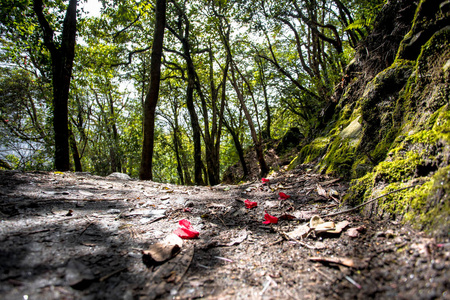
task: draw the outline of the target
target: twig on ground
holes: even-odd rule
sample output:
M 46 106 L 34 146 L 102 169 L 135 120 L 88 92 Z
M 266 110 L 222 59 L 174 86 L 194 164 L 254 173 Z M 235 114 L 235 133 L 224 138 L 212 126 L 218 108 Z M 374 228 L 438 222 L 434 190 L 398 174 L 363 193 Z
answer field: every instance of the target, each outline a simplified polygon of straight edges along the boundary
M 312 250 L 318 249 L 316 247 L 308 245 L 308 244 L 301 241 L 297 239 L 295 239 L 289 236 L 285 233 L 281 231 L 278 231 L 278 232 L 285 240 L 295 242 L 293 243 L 300 244 L 302 246 Z M 278 244 L 278 241 L 277 242 Z
M 345 275 L 344 277 L 352 284 L 358 288 L 359 289 L 361 289 L 361 286 L 357 283 L 351 278 L 350 277 Z
M 167 217 L 166 215 L 162 216 L 161 216 L 154 219 L 148 222 L 147 224 L 151 224 Z
M 84 232 L 92 225 L 93 225 L 93 222 L 90 222 L 79 235 L 81 235 L 79 236 L 83 235 Z
M 354 207 L 353 208 L 338 212 L 325 215 L 322 217 L 329 217 L 338 215 L 354 211 L 361 207 L 373 202 L 379 199 L 387 196 L 400 191 L 418 186 L 418 185 L 422 185 L 424 183 L 420 183 L 418 184 L 417 184 L 401 188 L 390 192 L 369 200 L 361 204 Z
M 126 267 L 119 269 L 115 271 L 100 278 L 99 281 L 102 282 L 113 276 L 126 270 L 127 270 L 127 267 Z

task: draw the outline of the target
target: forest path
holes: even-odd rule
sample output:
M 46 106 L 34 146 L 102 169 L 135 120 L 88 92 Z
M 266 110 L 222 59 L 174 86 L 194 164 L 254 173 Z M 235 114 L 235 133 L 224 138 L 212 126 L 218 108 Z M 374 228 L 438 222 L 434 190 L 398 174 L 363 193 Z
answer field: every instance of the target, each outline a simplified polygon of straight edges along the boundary
M 436 241 L 397 222 L 378 221 L 347 213 L 324 219 L 345 226 L 341 233 L 331 233 L 329 229 L 307 228 L 313 215 L 323 216 L 337 210 L 336 200 L 346 192 L 347 183 L 301 169 L 290 172 L 282 172 L 271 178 L 269 185 L 258 182 L 239 185 L 222 185 L 211 187 L 190 187 L 77 173 L 0 171 L 0 299 L 153 299 L 159 297 L 166 299 L 344 299 L 365 298 L 428 299 L 435 298 L 450 299 L 450 242 Z M 181 251 L 171 259 L 157 266 L 144 265 L 142 251 L 150 248 L 173 232 L 181 219 L 187 219 L 200 234 L 198 239 L 184 240 Z M 265 212 L 280 219 L 277 224 L 263 224 Z M 245 199 L 257 202 L 257 207 L 249 209 L 243 204 Z M 318 184 L 333 197 L 319 195 Z M 288 200 L 278 200 L 280 192 L 290 195 Z

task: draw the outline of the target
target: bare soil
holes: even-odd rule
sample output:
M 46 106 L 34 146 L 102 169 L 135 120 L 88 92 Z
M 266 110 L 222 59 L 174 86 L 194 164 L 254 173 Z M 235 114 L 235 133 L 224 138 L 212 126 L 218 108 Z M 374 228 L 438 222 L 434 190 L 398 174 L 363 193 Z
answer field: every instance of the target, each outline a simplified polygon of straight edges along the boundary
M 350 224 L 339 234 L 312 232 L 302 238 L 292 239 L 286 234 L 303 224 L 309 224 L 311 217 L 317 214 L 321 216 L 344 209 L 332 198 L 318 195 L 317 183 L 339 201 L 347 187 L 346 182 L 316 174 L 304 167 L 290 172 L 281 172 L 270 177 L 270 185 L 263 185 L 260 181 L 239 185 L 222 185 L 211 187 L 190 187 L 78 173 L 0 171 L 0 299 L 11 299 L 279 299 L 450 299 L 450 244 L 448 240 L 437 241 L 398 222 L 365 218 L 356 213 L 341 214 L 324 220 L 337 222 L 346 220 Z M 144 265 L 142 252 L 172 233 L 181 219 L 187 219 L 200 234 L 198 239 L 185 240 L 180 252 L 171 259 L 156 266 Z M 263 224 L 265 211 L 280 218 L 278 224 Z M 258 202 L 257 208 L 247 209 L 242 202 L 246 199 Z M 277 200 L 280 191 L 292 196 L 286 200 Z

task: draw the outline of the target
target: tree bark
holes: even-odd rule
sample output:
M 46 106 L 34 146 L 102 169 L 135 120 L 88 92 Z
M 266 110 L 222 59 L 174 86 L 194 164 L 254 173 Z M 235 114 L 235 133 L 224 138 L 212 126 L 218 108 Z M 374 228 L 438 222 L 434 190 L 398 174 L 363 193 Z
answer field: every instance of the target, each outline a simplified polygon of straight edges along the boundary
M 34 0 L 33 8 L 43 32 L 44 44 L 50 52 L 52 64 L 53 106 L 53 125 L 55 137 L 55 169 L 61 171 L 66 171 L 70 168 L 69 145 L 68 110 L 68 101 L 73 62 L 75 53 L 77 13 L 77 0 L 70 0 L 67 8 L 62 30 L 61 43 L 58 47 L 54 41 L 54 31 L 45 17 L 43 11 L 43 0 Z
M 238 98 L 240 102 L 249 127 L 252 139 L 254 143 L 256 155 L 260 166 L 260 176 L 263 177 L 267 175 L 269 169 L 265 161 L 261 143 L 261 141 L 258 137 L 252 118 L 249 112 L 245 103 L 244 98 L 237 84 L 237 79 L 236 81 L 234 69 L 235 67 L 232 61 L 231 66 L 231 70 L 232 78 L 231 82 L 236 92 Z
M 143 128 L 144 134 L 141 160 L 140 173 L 139 175 L 141 180 L 150 180 L 153 178 L 152 169 L 152 163 L 154 144 L 155 114 L 157 102 L 158 102 L 161 73 L 161 63 L 164 33 L 166 18 L 166 0 L 156 0 L 156 17 L 152 48 L 150 72 L 150 81 L 149 88 L 144 103 L 144 121 Z
M 231 135 L 233 139 L 234 144 L 239 157 L 240 162 L 243 170 L 243 177 L 246 178 L 249 174 L 246 162 L 245 161 L 244 151 L 238 135 L 228 122 L 224 121 L 223 123 L 228 130 L 228 131 Z
M 75 137 L 71 128 L 69 128 L 69 133 L 70 139 L 69 137 L 70 146 L 72 150 L 72 155 L 76 172 L 82 172 L 82 168 L 81 161 Z
M 195 111 L 193 96 L 194 88 L 194 79 L 192 75 L 193 74 L 189 75 L 190 71 L 189 62 L 188 65 L 188 85 L 186 95 L 186 103 L 188 111 L 190 116 L 193 133 L 194 147 L 194 178 L 195 184 L 200 185 L 204 185 L 202 174 L 202 167 L 203 163 L 201 157 L 201 135 L 199 123 L 197 114 Z
M 190 24 L 184 10 L 180 7 L 176 1 L 171 2 L 174 4 L 178 12 L 179 22 L 178 27 L 178 31 L 169 26 L 166 27 L 182 44 L 183 51 L 182 55 L 186 62 L 187 76 L 186 104 L 190 117 L 193 134 L 194 150 L 194 180 L 196 185 L 204 185 L 202 174 L 202 169 L 204 169 L 202 158 L 201 145 L 201 129 L 199 123 L 198 116 L 195 110 L 194 97 L 194 89 L 197 89 L 200 97 L 201 89 L 197 88 L 196 85 L 197 76 L 191 54 L 191 46 L 189 40 L 190 28 Z M 182 28 L 182 20 L 185 20 L 184 28 Z

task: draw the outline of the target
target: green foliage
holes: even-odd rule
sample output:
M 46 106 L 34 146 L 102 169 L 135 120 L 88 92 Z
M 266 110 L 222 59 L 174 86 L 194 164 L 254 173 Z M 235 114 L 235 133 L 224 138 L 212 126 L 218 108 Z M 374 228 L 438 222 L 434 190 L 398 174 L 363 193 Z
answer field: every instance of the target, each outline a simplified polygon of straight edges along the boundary
M 241 107 L 230 81 L 230 72 L 224 85 L 222 76 L 227 60 L 225 45 L 229 45 L 244 97 L 259 134 L 270 126 L 270 137 L 280 139 L 288 127 L 300 127 L 304 135 L 311 137 L 317 122 L 317 115 L 341 77 L 342 66 L 352 57 L 353 51 L 344 31 L 357 31 L 342 14 L 336 3 L 318 3 L 299 8 L 305 15 L 318 17 L 314 21 L 336 27 L 337 37 L 329 27 L 320 27 L 320 33 L 330 39 L 341 39 L 342 52 L 324 39 L 318 48 L 317 31 L 309 21 L 291 17 L 288 12 L 296 9 L 291 1 L 264 1 L 268 11 L 264 11 L 261 1 L 193 1 L 188 4 L 168 2 L 167 29 L 165 37 L 161 89 L 157 111 L 154 167 L 157 181 L 178 182 L 176 149 L 186 177 L 193 177 L 192 140 L 192 129 L 185 102 L 187 82 L 185 57 L 181 54 L 183 46 L 176 36 L 184 34 L 184 26 L 188 26 L 190 35 L 186 38 L 191 48 L 193 63 L 203 99 L 197 89 L 193 95 L 203 136 L 219 123 L 217 117 L 223 90 L 225 98 L 224 120 L 237 135 L 244 148 L 251 146 L 252 142 Z M 104 175 L 114 171 L 122 171 L 136 177 L 138 173 L 142 138 L 142 103 L 147 92 L 154 18 L 154 8 L 152 2 L 104 1 L 101 16 L 94 18 L 83 15 L 80 8 L 77 49 L 69 102 L 69 111 L 71 127 L 84 170 Z M 51 68 L 49 54 L 42 42 L 41 32 L 29 1 L 2 0 L 1 13 L 2 50 L 0 58 L 14 70 L 27 69 L 32 79 L 24 89 L 25 80 L 15 87 L 11 82 L 6 89 L 22 100 L 25 90 L 38 106 L 37 113 L 39 122 L 18 127 L 19 132 L 38 134 L 35 124 L 41 124 L 45 137 L 39 136 L 42 155 L 26 168 L 47 168 L 48 157 L 52 150 L 51 108 L 49 82 Z M 220 144 L 220 172 L 239 160 L 229 129 L 222 127 Z M 60 31 L 67 1 L 46 1 L 45 11 L 52 27 Z M 370 10 L 371 5 L 342 1 L 356 21 L 373 19 L 374 10 Z M 308 161 L 321 157 L 330 140 L 317 140 L 313 147 L 303 149 L 301 155 Z M 12 107 L 8 111 L 14 111 L 25 120 L 28 106 Z M 298 48 L 295 32 L 306 41 Z M 204 164 L 207 151 L 203 139 L 202 148 Z M 175 135 L 181 141 L 177 150 L 174 144 Z M 284 18 L 293 25 L 293 30 L 279 18 Z M 230 27 L 230 37 L 223 34 Z M 10 131 L 5 136 L 12 140 Z

